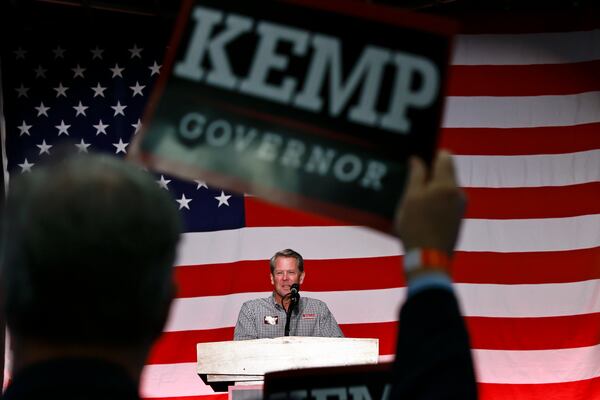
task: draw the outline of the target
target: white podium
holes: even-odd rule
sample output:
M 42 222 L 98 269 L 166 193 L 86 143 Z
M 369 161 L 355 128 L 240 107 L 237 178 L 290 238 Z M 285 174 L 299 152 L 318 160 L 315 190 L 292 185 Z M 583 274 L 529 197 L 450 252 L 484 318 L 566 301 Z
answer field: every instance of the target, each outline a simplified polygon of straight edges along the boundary
M 320 367 L 377 364 L 379 354 L 378 339 L 334 338 L 306 337 L 281 337 L 273 339 L 201 343 L 197 344 L 197 372 L 206 383 L 214 387 L 222 388 L 224 383 L 256 384 L 262 382 L 265 374 L 271 372 L 295 369 Z

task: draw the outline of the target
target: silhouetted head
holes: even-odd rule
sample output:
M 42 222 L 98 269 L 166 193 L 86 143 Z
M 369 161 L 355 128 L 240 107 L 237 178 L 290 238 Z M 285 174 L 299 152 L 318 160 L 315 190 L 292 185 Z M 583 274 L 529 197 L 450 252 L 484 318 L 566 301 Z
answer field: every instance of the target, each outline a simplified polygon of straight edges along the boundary
M 152 177 L 136 166 L 110 156 L 98 155 L 71 155 L 36 168 L 11 182 L 3 223 L 2 298 L 8 326 L 12 336 L 51 345 L 106 346 L 126 347 L 141 344 L 148 347 L 162 330 L 174 292 L 172 270 L 180 229 L 179 217 L 170 196 L 158 187 Z

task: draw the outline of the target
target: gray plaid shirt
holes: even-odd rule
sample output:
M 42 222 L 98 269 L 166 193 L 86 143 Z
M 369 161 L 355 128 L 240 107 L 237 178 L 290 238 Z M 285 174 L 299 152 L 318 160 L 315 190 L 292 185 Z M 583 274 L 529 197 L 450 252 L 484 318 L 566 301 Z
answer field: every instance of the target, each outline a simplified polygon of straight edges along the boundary
M 234 333 L 234 340 L 243 340 L 280 337 L 284 336 L 286 320 L 286 313 L 283 307 L 274 301 L 274 296 L 251 300 L 243 303 L 239 314 Z M 335 337 L 344 337 L 335 319 L 325 303 L 317 299 L 301 297 L 299 304 L 292 313 L 290 325 L 290 336 Z

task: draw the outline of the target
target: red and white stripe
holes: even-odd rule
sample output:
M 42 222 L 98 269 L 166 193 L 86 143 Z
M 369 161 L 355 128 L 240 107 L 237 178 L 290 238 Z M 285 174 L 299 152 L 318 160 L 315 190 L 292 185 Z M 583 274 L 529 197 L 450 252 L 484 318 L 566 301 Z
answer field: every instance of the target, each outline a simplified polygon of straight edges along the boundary
M 454 263 L 453 278 L 471 338 L 482 400 L 580 399 L 600 400 L 600 77 L 600 29 L 589 29 L 571 32 L 467 34 L 457 37 L 450 74 L 447 103 L 440 144 L 454 152 L 459 180 L 470 199 Z M 381 360 L 389 360 L 394 353 L 398 308 L 405 295 L 405 283 L 399 268 L 403 248 L 394 238 L 335 220 L 267 204 L 254 197 L 246 197 L 248 228 L 212 233 L 184 234 L 175 271 L 180 288 L 164 335 L 154 349 L 143 376 L 143 397 L 184 399 L 218 397 L 195 374 L 195 344 L 199 342 L 231 340 L 240 305 L 245 300 L 269 294 L 268 258 L 277 250 L 291 246 L 306 257 L 305 294 L 326 301 L 347 336 L 380 338 Z

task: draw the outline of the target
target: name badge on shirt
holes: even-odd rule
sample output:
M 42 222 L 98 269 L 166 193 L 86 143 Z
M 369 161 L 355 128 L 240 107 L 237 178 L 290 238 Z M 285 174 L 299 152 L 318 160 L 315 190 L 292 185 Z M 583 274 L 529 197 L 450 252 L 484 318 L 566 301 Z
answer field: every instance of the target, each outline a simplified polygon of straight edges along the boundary
M 302 319 L 307 320 L 311 320 L 316 319 L 317 315 L 318 314 L 311 313 L 313 314 L 302 314 Z
M 265 316 L 264 319 L 264 324 L 273 325 L 277 325 L 279 317 L 277 316 Z

